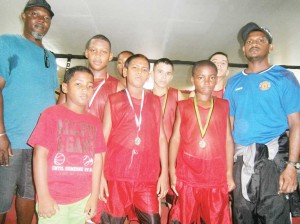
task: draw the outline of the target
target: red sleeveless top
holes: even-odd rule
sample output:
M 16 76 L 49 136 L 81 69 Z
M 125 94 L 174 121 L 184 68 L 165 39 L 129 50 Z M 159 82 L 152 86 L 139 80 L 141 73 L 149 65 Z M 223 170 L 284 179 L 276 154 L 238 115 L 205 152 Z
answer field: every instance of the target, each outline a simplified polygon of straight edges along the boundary
M 105 82 L 98 92 L 93 101 L 90 107 L 88 105 L 87 107 L 87 111 L 92 114 L 99 118 L 102 122 L 104 113 L 104 108 L 110 94 L 117 92 L 117 88 L 119 81 L 118 79 L 109 75 Z M 100 81 L 94 82 L 94 91 L 96 90 L 99 85 L 102 81 L 101 79 Z
M 209 187 L 227 185 L 226 168 L 227 170 L 226 161 L 226 137 L 227 119 L 229 111 L 229 105 L 226 99 L 214 98 L 214 107 L 210 121 L 204 139 L 206 143 L 206 147 L 202 149 L 199 145 L 200 140 L 202 139 L 194 107 L 193 98 L 189 98 L 189 99 L 178 102 L 178 106 L 181 118 L 180 133 L 180 142 L 177 159 L 177 166 L 176 170 L 177 178 L 192 185 L 204 187 Z M 204 127 L 207 117 L 210 108 L 203 108 L 199 106 L 198 107 L 202 123 L 202 127 Z
M 104 173 L 107 180 L 140 181 L 146 182 L 149 181 L 157 181 L 160 173 L 160 159 L 159 140 L 161 116 L 161 108 L 159 98 L 149 91 L 145 91 L 144 105 L 142 111 L 142 120 L 139 135 L 141 141 L 140 145 L 135 145 L 135 140 L 138 128 L 136 126 L 134 113 L 129 103 L 125 90 L 109 95 L 109 100 L 111 111 L 112 126 L 107 145 L 107 149 L 105 161 Z M 141 100 L 139 99 L 131 98 L 135 112 L 139 116 Z
M 163 115 L 163 123 L 165 132 L 167 139 L 168 143 L 172 134 L 173 127 L 176 115 L 176 111 L 178 98 L 178 90 L 173 88 L 169 88 L 168 90 L 167 103 L 166 101 L 165 111 Z M 160 98 L 161 106 L 163 107 L 164 105 L 165 95 L 158 97 Z

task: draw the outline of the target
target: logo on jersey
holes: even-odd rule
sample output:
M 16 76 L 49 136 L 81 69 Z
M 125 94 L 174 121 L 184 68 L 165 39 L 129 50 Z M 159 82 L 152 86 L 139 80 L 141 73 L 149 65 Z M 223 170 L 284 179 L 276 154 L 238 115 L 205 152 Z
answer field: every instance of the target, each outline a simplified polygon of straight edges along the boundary
M 86 154 L 83 158 L 84 167 L 85 166 L 89 166 L 93 165 L 93 158 L 91 158 L 87 155 Z
M 57 167 L 58 166 L 62 165 L 65 161 L 65 157 L 63 153 L 57 153 L 54 158 L 54 163 Z
M 266 90 L 270 89 L 271 85 L 270 82 L 266 81 L 264 81 L 260 83 L 259 87 L 262 91 L 266 91 Z
M 235 89 L 235 91 L 239 91 L 243 89 L 243 87 L 239 87 Z

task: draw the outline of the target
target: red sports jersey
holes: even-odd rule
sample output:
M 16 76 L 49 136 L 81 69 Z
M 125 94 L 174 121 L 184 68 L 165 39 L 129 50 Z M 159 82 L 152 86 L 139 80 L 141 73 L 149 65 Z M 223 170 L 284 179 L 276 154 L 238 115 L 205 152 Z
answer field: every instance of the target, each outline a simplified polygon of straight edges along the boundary
M 141 128 L 139 135 L 141 142 L 138 146 L 135 143 L 135 139 L 137 135 L 137 127 L 135 122 L 135 118 L 133 110 L 130 105 L 125 90 L 117 93 L 110 95 L 109 99 L 111 111 L 112 126 L 107 145 L 108 149 L 106 155 L 105 165 L 104 170 L 107 180 L 116 180 L 150 182 L 157 181 L 160 171 L 159 139 L 161 116 L 161 108 L 159 98 L 151 93 L 145 90 L 144 107 L 143 105 Z M 133 106 L 137 115 L 139 115 L 141 100 L 133 98 L 132 99 Z
M 165 132 L 167 139 L 168 143 L 172 134 L 173 126 L 175 119 L 177 105 L 178 97 L 178 91 L 177 89 L 169 88 L 168 91 L 167 99 L 165 107 L 165 111 L 163 115 L 163 123 Z M 160 97 L 160 101 L 163 108 L 164 105 L 165 95 L 161 96 Z
M 214 103 L 214 107 L 207 131 L 204 137 L 206 144 L 206 148 L 201 148 L 199 144 L 202 138 L 200 132 L 194 107 L 193 98 L 189 98 L 189 99 L 178 102 L 178 106 L 181 118 L 180 133 L 180 142 L 177 159 L 176 175 L 178 179 L 188 183 L 193 186 L 203 187 L 208 186 L 219 186 L 227 184 L 226 173 L 226 138 L 227 118 L 229 111 L 229 106 L 227 100 L 215 98 Z M 198 107 L 203 128 L 206 121 L 209 110 L 209 108 L 203 108 L 199 106 Z
M 98 117 L 101 121 L 103 120 L 104 110 L 105 105 L 107 101 L 109 95 L 113 93 L 117 92 L 117 88 L 118 86 L 119 80 L 109 75 L 105 82 L 97 93 L 90 106 L 88 104 L 87 108 L 88 112 Z M 94 91 L 96 91 L 97 87 L 101 84 L 102 80 L 100 81 L 94 82 Z

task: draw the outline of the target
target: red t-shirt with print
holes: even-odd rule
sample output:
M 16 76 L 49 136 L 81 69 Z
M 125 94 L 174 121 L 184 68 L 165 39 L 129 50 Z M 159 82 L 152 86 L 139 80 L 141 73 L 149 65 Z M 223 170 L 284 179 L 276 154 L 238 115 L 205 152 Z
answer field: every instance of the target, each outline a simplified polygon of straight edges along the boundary
M 68 109 L 63 105 L 57 105 L 48 108 L 42 113 L 36 126 L 27 144 L 32 146 L 39 145 L 47 148 L 49 152 L 48 157 L 47 171 L 48 177 L 48 185 L 50 194 L 58 204 L 68 204 L 76 202 L 86 197 L 91 193 L 93 160 L 96 153 L 100 153 L 106 151 L 106 147 L 103 135 L 102 125 L 99 119 L 90 114 L 78 114 Z

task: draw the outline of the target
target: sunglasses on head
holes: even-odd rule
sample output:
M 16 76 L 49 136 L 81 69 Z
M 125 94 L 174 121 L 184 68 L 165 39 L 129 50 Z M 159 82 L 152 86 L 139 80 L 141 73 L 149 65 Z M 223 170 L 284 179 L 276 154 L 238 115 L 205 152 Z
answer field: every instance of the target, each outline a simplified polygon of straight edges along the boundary
M 44 59 L 45 67 L 48 68 L 50 67 L 49 55 L 47 50 L 45 48 L 44 50 Z

